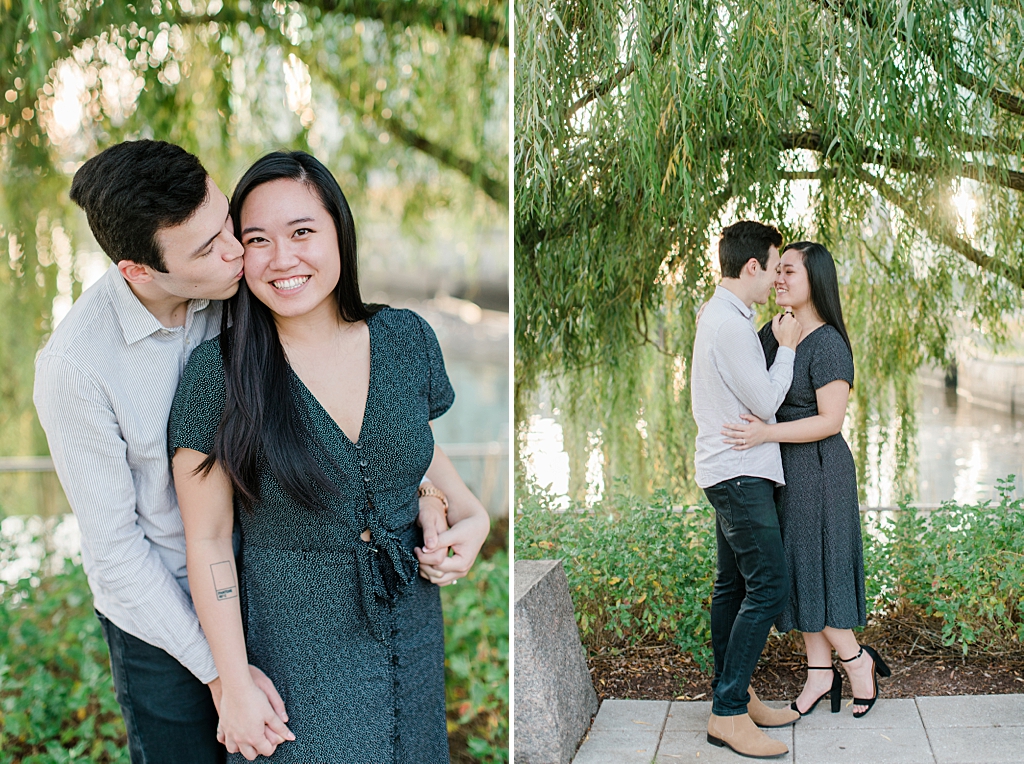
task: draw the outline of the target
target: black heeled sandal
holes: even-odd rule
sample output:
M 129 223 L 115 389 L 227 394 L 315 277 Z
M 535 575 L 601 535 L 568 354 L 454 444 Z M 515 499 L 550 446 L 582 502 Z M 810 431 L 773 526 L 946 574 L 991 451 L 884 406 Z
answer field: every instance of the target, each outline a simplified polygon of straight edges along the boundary
M 864 711 L 852 714 L 856 718 L 860 718 L 866 715 L 874 705 L 878 697 L 878 690 L 877 677 L 880 676 L 886 678 L 891 676 L 891 671 L 884 661 L 874 649 L 867 645 L 862 645 L 857 655 L 847 659 L 840 658 L 841 662 L 848 663 L 858 659 L 866 651 L 871 658 L 873 663 L 872 670 L 873 692 L 873 697 L 868 699 L 854 698 L 853 705 L 863 705 L 867 707 Z
M 834 666 L 824 667 L 813 667 L 809 666 L 807 670 L 830 670 L 833 674 L 832 685 L 830 689 L 818 697 L 806 711 L 801 711 L 798 707 L 795 699 L 791 704 L 791 709 L 796 710 L 802 717 L 811 713 L 826 695 L 830 696 L 831 710 L 832 713 L 839 713 L 840 709 L 841 701 L 842 686 L 843 682 L 842 675 Z

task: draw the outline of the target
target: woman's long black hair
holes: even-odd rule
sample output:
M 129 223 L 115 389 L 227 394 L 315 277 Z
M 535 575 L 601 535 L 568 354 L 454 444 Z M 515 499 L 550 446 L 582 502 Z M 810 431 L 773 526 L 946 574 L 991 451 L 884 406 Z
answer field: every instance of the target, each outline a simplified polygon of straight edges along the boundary
M 311 508 L 322 505 L 322 495 L 337 492 L 309 449 L 321 449 L 294 400 L 289 366 L 269 307 L 254 297 L 243 279 L 237 293 L 225 303 L 220 341 L 225 370 L 226 403 L 213 451 L 199 469 L 208 472 L 216 461 L 224 469 L 242 506 L 249 511 L 260 500 L 259 477 L 263 460 L 287 493 L 296 501 Z M 383 306 L 365 305 L 359 293 L 355 228 L 348 203 L 333 175 L 315 157 L 300 151 L 289 152 L 279 151 L 260 158 L 242 177 L 231 196 L 230 209 L 236 236 L 241 241 L 241 210 L 248 195 L 259 185 L 286 178 L 303 184 L 316 195 L 333 220 L 337 235 L 341 261 L 340 278 L 333 292 L 341 319 L 350 322 L 365 320 Z
M 783 251 L 796 250 L 801 253 L 808 276 L 811 301 L 820 318 L 838 331 L 852 353 L 852 346 L 844 323 L 838 285 L 838 278 L 834 260 L 830 252 L 822 244 L 808 241 L 801 241 L 786 245 Z

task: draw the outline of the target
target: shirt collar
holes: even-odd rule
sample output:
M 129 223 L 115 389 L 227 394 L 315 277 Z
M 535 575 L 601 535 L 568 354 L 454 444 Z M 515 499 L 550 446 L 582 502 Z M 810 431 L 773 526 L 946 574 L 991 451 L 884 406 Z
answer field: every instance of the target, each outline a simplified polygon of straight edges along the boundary
M 165 328 L 141 302 L 131 289 L 114 263 L 107 272 L 108 291 L 124 336 L 126 344 L 131 345 Z M 190 300 L 186 321 L 187 325 L 195 312 L 205 309 L 211 302 L 207 299 Z
M 737 296 L 725 287 L 717 285 L 713 297 L 722 299 L 736 307 L 745 318 L 752 319 L 754 315 L 753 309 L 744 304 Z

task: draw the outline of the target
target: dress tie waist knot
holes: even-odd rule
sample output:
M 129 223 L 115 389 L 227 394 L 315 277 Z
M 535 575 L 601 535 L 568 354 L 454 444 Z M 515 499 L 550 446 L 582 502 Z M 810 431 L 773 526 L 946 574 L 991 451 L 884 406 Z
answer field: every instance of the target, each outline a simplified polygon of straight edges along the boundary
M 371 537 L 369 543 L 357 538 L 356 545 L 357 573 L 363 608 L 374 636 L 381 641 L 388 641 L 391 634 L 389 610 L 403 588 L 414 580 L 418 572 L 418 562 L 412 552 L 404 546 L 400 538 L 392 531 L 383 526 L 376 518 L 371 517 L 367 522 Z

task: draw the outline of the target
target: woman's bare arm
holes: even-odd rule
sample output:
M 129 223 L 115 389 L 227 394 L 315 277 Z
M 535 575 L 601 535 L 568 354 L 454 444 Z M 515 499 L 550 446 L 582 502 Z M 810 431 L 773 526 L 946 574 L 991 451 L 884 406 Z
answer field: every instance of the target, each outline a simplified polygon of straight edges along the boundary
M 233 491 L 229 480 L 217 464 L 206 476 L 195 472 L 207 455 L 190 449 L 178 448 L 173 458 L 172 465 L 176 491 L 185 531 L 187 568 L 192 599 L 216 664 L 220 683 L 220 727 L 229 752 L 240 752 L 251 761 L 258 753 L 269 757 L 280 743 L 294 738 L 272 707 L 263 691 L 254 683 L 248 663 L 238 597 L 239 583 L 232 545 L 233 515 L 232 503 Z

